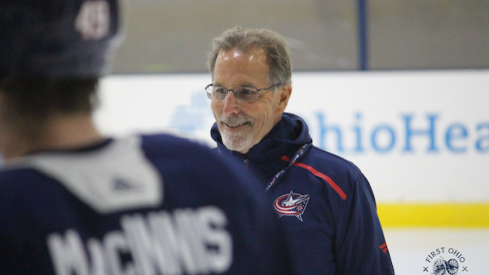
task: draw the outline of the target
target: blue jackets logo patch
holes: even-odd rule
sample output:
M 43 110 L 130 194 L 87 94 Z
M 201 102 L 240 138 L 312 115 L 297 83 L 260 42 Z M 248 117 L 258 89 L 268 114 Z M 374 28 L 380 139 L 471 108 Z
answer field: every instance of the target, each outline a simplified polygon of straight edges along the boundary
M 275 200 L 273 205 L 275 210 L 279 215 L 279 218 L 283 216 L 296 216 L 302 222 L 302 216 L 307 206 L 308 202 L 310 198 L 309 195 L 302 195 L 297 193 L 293 193 L 293 190 L 289 194 L 285 194 L 279 197 Z

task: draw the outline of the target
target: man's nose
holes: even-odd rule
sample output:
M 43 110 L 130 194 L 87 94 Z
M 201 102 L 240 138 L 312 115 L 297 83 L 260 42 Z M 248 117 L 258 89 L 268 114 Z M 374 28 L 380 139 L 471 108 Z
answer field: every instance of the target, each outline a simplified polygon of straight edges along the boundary
M 230 116 L 234 114 L 238 114 L 239 112 L 238 100 L 235 96 L 233 92 L 234 91 L 228 91 L 228 93 L 224 99 L 224 103 L 223 114 L 227 116 Z

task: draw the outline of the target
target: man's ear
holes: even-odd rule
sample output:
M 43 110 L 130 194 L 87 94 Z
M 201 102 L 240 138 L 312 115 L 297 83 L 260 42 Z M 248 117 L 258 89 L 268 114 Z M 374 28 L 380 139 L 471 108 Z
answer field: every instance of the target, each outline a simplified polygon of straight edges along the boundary
M 280 93 L 279 100 L 279 105 L 278 105 L 282 112 L 286 109 L 288 102 L 292 92 L 292 88 L 291 84 L 287 84 L 280 87 L 282 88 L 278 91 Z

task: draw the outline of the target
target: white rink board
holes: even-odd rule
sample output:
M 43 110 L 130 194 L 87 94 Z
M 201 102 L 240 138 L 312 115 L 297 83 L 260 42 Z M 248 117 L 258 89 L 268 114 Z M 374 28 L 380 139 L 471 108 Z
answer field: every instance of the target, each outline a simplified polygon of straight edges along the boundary
M 342 156 L 354 162 L 364 173 L 369 180 L 379 203 L 420 202 L 489 202 L 489 70 L 464 70 L 458 71 L 350 72 L 295 73 L 293 77 L 293 93 L 286 111 L 302 116 L 308 123 L 315 145 Z M 203 88 L 212 81 L 207 74 L 179 74 L 140 76 L 121 75 L 107 77 L 102 81 L 100 97 L 101 107 L 94 116 L 102 132 L 115 136 L 138 132 L 152 133 L 164 131 L 197 139 L 214 146 L 208 134 L 214 119 Z

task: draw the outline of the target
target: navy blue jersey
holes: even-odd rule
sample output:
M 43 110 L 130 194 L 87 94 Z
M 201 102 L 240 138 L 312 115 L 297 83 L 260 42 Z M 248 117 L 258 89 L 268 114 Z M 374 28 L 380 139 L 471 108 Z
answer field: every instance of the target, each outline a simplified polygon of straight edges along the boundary
M 165 135 L 152 135 L 106 140 L 99 144 L 77 150 L 34 153 L 8 164 L 0 173 L 0 274 L 74 274 L 78 275 L 129 274 L 290 274 L 287 247 L 272 210 L 266 204 L 262 190 L 258 190 L 238 165 L 217 155 L 209 149 L 182 139 Z
M 312 141 L 306 124 L 302 119 L 292 114 L 284 113 L 281 120 L 261 142 L 254 146 L 245 154 L 228 150 L 223 144 L 216 124 L 212 130 L 212 136 L 218 145 L 218 151 L 225 155 L 231 155 L 242 162 L 250 171 L 258 176 L 263 188 L 269 197 L 269 207 L 275 210 L 277 217 L 284 223 L 291 246 L 297 274 L 332 274 L 348 275 L 395 274 L 378 216 L 373 192 L 368 181 L 354 164 L 340 157 L 322 150 L 312 145 Z

